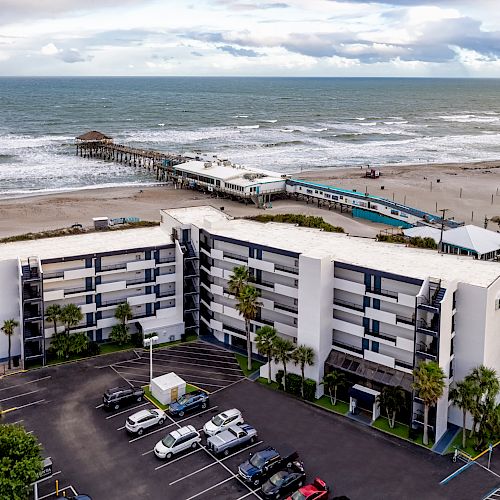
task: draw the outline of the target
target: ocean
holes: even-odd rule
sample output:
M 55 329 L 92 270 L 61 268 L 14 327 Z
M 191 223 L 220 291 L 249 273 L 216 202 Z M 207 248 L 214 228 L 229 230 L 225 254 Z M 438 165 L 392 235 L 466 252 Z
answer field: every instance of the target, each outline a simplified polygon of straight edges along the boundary
M 98 130 L 112 136 L 115 142 L 175 153 L 198 151 L 229 159 L 236 163 L 282 172 L 299 172 L 306 169 L 347 166 L 500 160 L 500 80 L 488 79 L 286 78 L 203 78 L 159 77 L 113 78 L 88 77 L 84 78 L 0 78 L 0 197 L 14 197 L 95 187 L 154 184 L 154 178 L 139 170 L 113 163 L 76 157 L 73 142 L 75 137 L 89 130 Z

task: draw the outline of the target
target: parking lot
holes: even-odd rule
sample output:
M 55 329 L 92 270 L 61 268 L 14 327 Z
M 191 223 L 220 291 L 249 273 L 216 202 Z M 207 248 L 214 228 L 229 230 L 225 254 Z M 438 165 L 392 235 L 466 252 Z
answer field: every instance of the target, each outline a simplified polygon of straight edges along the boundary
M 211 391 L 210 407 L 205 411 L 180 418 L 169 418 L 161 428 L 154 428 L 139 437 L 128 435 L 124 428 L 126 417 L 141 409 L 154 407 L 146 401 L 109 413 L 100 407 L 103 389 L 125 383 L 123 378 L 136 385 L 148 381 L 148 353 L 134 352 L 118 353 L 81 362 L 42 369 L 0 380 L 0 398 L 3 409 L 16 408 L 4 415 L 4 422 L 17 422 L 36 434 L 44 448 L 44 455 L 52 458 L 56 475 L 39 486 L 41 497 L 52 499 L 57 478 L 60 486 L 91 495 L 93 499 L 159 499 L 191 500 L 260 498 L 259 491 L 241 482 L 236 474 L 238 465 L 248 458 L 248 454 L 270 444 L 278 449 L 293 447 L 298 451 L 310 481 L 319 476 L 329 484 L 335 495 L 345 495 L 352 499 L 480 499 L 500 483 L 497 477 L 477 466 L 472 467 L 444 486 L 438 485 L 441 480 L 459 467 L 448 457 L 440 457 L 426 450 L 374 430 L 244 379 L 231 353 L 208 344 L 197 342 L 155 352 L 155 375 L 174 370 L 187 380 Z M 240 408 L 247 422 L 259 431 L 259 442 L 218 459 L 202 445 L 166 461 L 158 460 L 153 452 L 154 445 L 173 429 L 189 424 L 199 430 L 216 413 L 233 407 Z M 493 470 L 498 465 L 494 455 Z

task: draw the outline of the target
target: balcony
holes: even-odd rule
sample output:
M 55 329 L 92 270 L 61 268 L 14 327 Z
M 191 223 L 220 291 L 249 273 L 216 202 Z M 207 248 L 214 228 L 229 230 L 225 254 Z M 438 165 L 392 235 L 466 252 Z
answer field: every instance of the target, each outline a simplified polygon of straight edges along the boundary
M 366 292 L 367 292 L 379 295 L 386 297 L 397 299 L 398 297 L 398 293 L 394 291 L 380 288 L 371 287 L 367 286 L 366 288 Z
M 275 262 L 274 266 L 275 270 L 284 272 L 296 275 L 300 274 L 299 273 L 299 268 L 297 267 L 286 266 L 281 264 L 276 264 Z
M 240 262 L 247 263 L 248 261 L 248 257 L 243 256 L 229 252 L 224 251 L 223 254 L 224 258 L 227 259 L 235 260 Z
M 159 298 L 171 297 L 176 295 L 176 291 L 174 290 L 169 290 L 167 291 L 156 293 L 156 297 Z
M 121 304 L 125 302 L 127 302 L 126 298 L 123 298 L 119 299 L 110 300 L 106 301 L 102 301 L 100 305 L 97 306 L 97 308 L 113 306 Z
M 274 321 L 269 320 L 262 318 L 257 318 L 254 320 L 257 324 L 258 323 L 264 324 L 269 326 L 274 327 Z
M 363 349 L 341 342 L 334 340 L 333 339 L 332 344 L 333 346 L 348 352 L 355 353 L 361 355 L 363 354 Z
M 361 312 L 362 312 L 366 311 L 363 305 L 340 299 L 335 298 L 333 302 L 336 305 L 340 306 L 354 310 Z
M 223 330 L 226 330 L 232 333 L 235 333 L 244 336 L 246 336 L 246 334 L 245 330 L 243 330 L 227 325 L 223 324 Z
M 401 369 L 413 371 L 413 364 L 396 359 L 395 362 L 395 367 L 397 368 L 401 368 Z
M 92 288 L 88 289 L 85 287 L 78 287 L 74 288 L 64 289 L 64 296 L 87 292 L 92 292 L 96 289 Z
M 43 274 L 43 278 L 46 279 L 63 278 L 64 276 L 64 271 L 57 271 L 53 272 L 44 272 Z
M 276 310 L 280 310 L 296 314 L 298 313 L 298 310 L 297 306 L 281 304 L 276 302 L 274 302 L 274 309 Z
M 118 264 L 106 265 L 102 266 L 98 272 L 103 272 L 116 270 L 125 269 L 127 268 L 127 263 L 120 263 Z
M 430 324 L 423 320 L 419 320 L 417 323 L 417 332 L 420 333 L 427 335 L 430 335 L 434 337 L 437 337 L 439 333 L 438 330 L 438 325 L 430 323 Z
M 267 288 L 271 290 L 274 290 L 275 284 L 271 282 L 263 280 L 259 280 L 261 281 L 255 281 L 255 284 Z
M 365 335 L 370 335 L 370 336 L 379 338 L 390 342 L 394 344 L 395 346 L 397 337 L 392 335 L 381 332 L 379 332 L 372 330 L 368 328 L 365 328 L 364 333 L 365 331 Z
M 157 262 L 159 264 L 170 263 L 175 262 L 175 256 L 168 256 L 170 257 L 166 257 L 158 259 Z
M 152 284 L 155 282 L 151 282 L 149 281 L 144 277 L 140 278 L 139 278 L 132 280 L 127 280 L 126 283 L 127 287 L 129 286 L 138 285 L 142 285 L 146 286 L 148 283 Z
M 422 358 L 434 361 L 438 360 L 437 359 L 437 354 L 436 343 L 432 341 L 430 345 L 428 345 L 424 342 L 420 342 L 416 348 L 416 354 Z
M 41 309 L 29 307 L 25 308 L 23 312 L 23 316 L 24 320 L 35 320 L 40 319 L 42 318 L 42 314 L 40 310 Z
M 415 324 L 415 320 L 416 319 L 398 315 L 396 313 L 396 323 L 400 323 L 414 326 Z

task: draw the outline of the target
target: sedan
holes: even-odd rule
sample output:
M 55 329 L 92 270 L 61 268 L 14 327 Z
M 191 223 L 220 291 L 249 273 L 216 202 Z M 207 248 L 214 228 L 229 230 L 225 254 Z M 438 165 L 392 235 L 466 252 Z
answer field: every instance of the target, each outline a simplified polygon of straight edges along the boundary
M 244 422 L 241 412 L 237 409 L 233 409 L 227 410 L 215 416 L 205 424 L 203 428 L 204 432 L 207 436 L 212 436 L 224 430 L 233 425 L 239 424 Z
M 312 484 L 309 484 L 302 487 L 286 499 L 289 500 L 326 500 L 328 497 L 329 489 L 325 482 L 319 478 L 315 478 Z
M 277 499 L 282 498 L 301 487 L 304 485 L 306 475 L 302 463 L 297 461 L 292 463 L 291 467 L 288 467 L 276 473 L 267 481 L 262 485 L 261 490 L 264 497 Z
M 166 416 L 165 412 L 159 409 L 152 409 L 150 410 L 142 410 L 137 412 L 126 419 L 125 427 L 128 432 L 135 433 L 141 436 L 145 430 L 150 427 L 157 425 L 161 425 L 165 422 Z

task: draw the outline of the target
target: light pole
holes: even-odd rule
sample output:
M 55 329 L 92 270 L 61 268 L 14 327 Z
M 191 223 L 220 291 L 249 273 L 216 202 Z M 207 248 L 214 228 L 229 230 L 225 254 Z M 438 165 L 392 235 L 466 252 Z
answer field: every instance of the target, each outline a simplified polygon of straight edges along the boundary
M 149 390 L 152 391 L 151 384 L 152 384 L 153 372 L 153 358 L 152 354 L 153 344 L 159 340 L 159 336 L 152 334 L 150 334 L 150 336 L 146 338 L 145 336 L 144 341 L 145 345 L 149 344 L 150 348 L 150 377 Z

